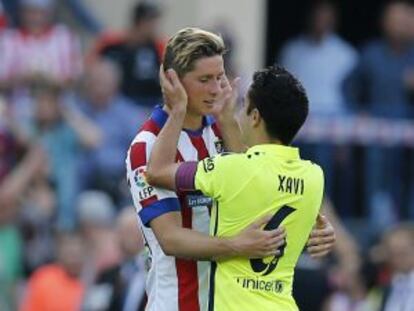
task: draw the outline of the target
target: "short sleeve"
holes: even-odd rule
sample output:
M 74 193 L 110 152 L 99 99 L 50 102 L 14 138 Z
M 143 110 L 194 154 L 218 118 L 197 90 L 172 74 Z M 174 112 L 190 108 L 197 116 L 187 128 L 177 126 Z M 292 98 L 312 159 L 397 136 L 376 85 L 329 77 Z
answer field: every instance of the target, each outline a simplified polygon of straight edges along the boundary
M 175 192 L 151 186 L 146 181 L 145 177 L 147 161 L 148 145 L 146 142 L 138 141 L 133 143 L 129 151 L 126 162 L 127 170 L 127 179 L 135 207 L 142 224 L 148 227 L 151 220 L 152 220 L 166 213 L 180 210 L 180 206 L 179 201 Z

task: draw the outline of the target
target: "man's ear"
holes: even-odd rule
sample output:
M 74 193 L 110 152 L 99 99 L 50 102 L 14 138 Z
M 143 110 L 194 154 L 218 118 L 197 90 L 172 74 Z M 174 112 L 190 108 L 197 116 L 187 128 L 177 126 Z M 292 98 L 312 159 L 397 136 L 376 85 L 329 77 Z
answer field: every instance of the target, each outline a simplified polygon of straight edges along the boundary
M 262 117 L 261 117 L 260 113 L 257 108 L 254 108 L 251 112 L 251 117 L 252 127 L 256 128 L 260 125 L 262 121 Z

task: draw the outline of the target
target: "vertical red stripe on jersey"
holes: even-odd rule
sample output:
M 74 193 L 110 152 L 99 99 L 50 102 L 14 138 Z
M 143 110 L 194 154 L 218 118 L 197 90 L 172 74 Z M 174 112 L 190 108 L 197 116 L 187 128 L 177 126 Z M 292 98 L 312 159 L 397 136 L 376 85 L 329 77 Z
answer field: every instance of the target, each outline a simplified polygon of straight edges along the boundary
M 160 129 L 156 122 L 154 120 L 150 119 L 148 119 L 143 125 L 140 129 L 139 131 L 147 131 L 153 133 L 156 137 L 160 131 Z
M 216 137 L 220 138 L 221 140 L 222 138 L 222 137 L 220 129 L 217 124 L 218 123 L 213 123 L 211 126 L 212 129 Z
M 178 283 L 178 295 L 179 311 L 198 311 L 200 310 L 198 294 L 198 275 L 197 262 L 195 261 L 180 259 L 176 259 L 176 267 Z M 188 206 L 186 200 L 186 196 L 182 195 L 179 195 L 181 207 L 182 223 L 183 227 L 191 229 L 192 227 L 192 210 Z M 176 162 L 182 162 L 185 160 L 177 149 Z
M 178 149 L 177 151 L 176 158 L 176 162 L 184 162 L 184 160 L 180 152 L 179 151 Z
M 138 142 L 131 146 L 130 156 L 131 170 L 135 170 L 139 167 L 146 165 L 147 160 L 146 157 L 146 143 L 142 142 Z
M 176 259 L 176 266 L 178 282 L 178 295 L 179 311 L 199 311 L 200 309 L 198 294 L 198 277 L 197 262 L 192 260 Z M 181 207 L 182 223 L 182 227 L 192 229 L 192 209 L 188 207 L 185 196 L 180 198 Z
M 191 142 L 196 149 L 198 153 L 198 159 L 199 161 L 209 157 L 209 153 L 206 147 L 206 145 L 202 136 L 193 136 L 189 135 Z

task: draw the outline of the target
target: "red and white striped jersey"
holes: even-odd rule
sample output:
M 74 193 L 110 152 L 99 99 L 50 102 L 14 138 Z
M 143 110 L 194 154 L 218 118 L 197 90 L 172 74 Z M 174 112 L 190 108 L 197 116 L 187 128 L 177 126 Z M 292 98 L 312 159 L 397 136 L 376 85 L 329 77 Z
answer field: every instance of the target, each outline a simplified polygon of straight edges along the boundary
M 34 74 L 43 74 L 59 82 L 64 82 L 69 79 L 76 79 L 82 73 L 83 61 L 79 39 L 63 25 L 54 25 L 47 29 L 44 33 L 34 36 L 21 29 L 19 30 L 9 29 L 4 31 L 0 37 L 0 54 L 2 58 L 0 65 L 0 80 L 5 80 L 25 77 Z
M 197 311 L 206 309 L 208 301 L 208 279 L 209 263 L 179 259 L 165 255 L 149 225 L 151 220 L 165 213 L 181 210 L 183 226 L 209 234 L 209 205 L 211 205 L 211 199 L 200 195 L 185 195 L 150 186 L 146 183 L 144 175 L 148 159 L 157 136 L 167 119 L 168 115 L 161 107 L 156 107 L 133 141 L 129 150 L 126 161 L 128 181 L 139 218 L 146 243 L 151 263 L 146 282 L 148 300 L 147 311 Z M 203 122 L 203 127 L 197 131 L 182 130 L 179 140 L 177 151 L 177 161 L 197 161 L 221 152 L 223 146 L 220 133 L 213 118 L 206 116 Z

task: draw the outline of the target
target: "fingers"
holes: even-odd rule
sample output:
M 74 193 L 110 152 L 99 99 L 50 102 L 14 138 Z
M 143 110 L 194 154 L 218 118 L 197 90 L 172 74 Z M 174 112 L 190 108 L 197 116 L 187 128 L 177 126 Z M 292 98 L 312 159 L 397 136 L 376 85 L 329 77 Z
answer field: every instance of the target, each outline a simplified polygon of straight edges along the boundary
M 238 90 L 240 83 L 241 79 L 240 77 L 236 77 L 231 83 L 232 84 L 230 84 L 233 91 L 234 92 L 238 91 Z
M 167 72 L 170 79 L 171 83 L 174 88 L 181 88 L 182 86 L 178 76 L 175 70 L 173 69 L 169 69 Z
M 323 245 L 308 247 L 308 249 L 307 249 L 312 258 L 318 258 L 326 256 L 331 250 L 331 248 L 332 244 L 325 244 L 327 245 Z
M 326 237 L 322 237 L 312 238 L 308 240 L 307 246 L 312 246 L 324 244 L 333 244 L 335 241 L 335 236 L 324 236 Z
M 286 236 L 285 228 L 283 227 L 279 227 L 273 230 L 265 231 L 266 234 L 268 234 L 269 238 L 285 238 Z
M 311 235 L 310 233 L 310 238 L 320 237 L 331 236 L 335 236 L 335 232 L 334 232 L 333 228 L 327 228 L 323 229 L 316 229 L 312 230 Z
M 168 73 L 165 72 L 163 68 L 163 65 L 161 65 L 159 73 L 159 78 L 162 89 L 163 89 L 167 90 L 171 92 L 173 90 L 173 86 L 168 77 L 167 76 Z
M 229 86 L 230 86 L 229 80 L 228 79 L 226 75 L 224 75 L 221 81 L 221 88 L 224 89 L 228 87 Z
M 286 241 L 284 237 L 281 238 L 277 237 L 278 238 L 273 238 L 269 240 L 266 244 L 266 248 L 270 251 L 274 251 L 279 249 L 282 246 L 286 244 Z
M 266 235 L 267 242 L 264 245 L 263 254 L 261 255 L 268 256 L 277 256 L 281 254 L 281 247 L 286 244 L 286 234 L 285 229 L 282 227 L 271 231 L 263 231 L 263 234 Z
M 263 255 L 263 257 L 271 257 L 275 256 L 279 257 L 281 255 L 281 251 L 280 250 L 276 250 L 276 252 L 273 248 L 273 250 L 266 251 Z
M 249 224 L 248 229 L 258 229 L 262 227 L 267 223 L 269 222 L 272 216 L 271 215 L 267 215 L 267 216 L 262 217 L 257 220 L 250 225 Z
M 326 224 L 327 226 L 329 222 L 326 217 L 327 216 L 321 215 L 323 214 L 318 214 L 316 222 L 316 224 L 318 228 L 322 228 L 326 226 Z

